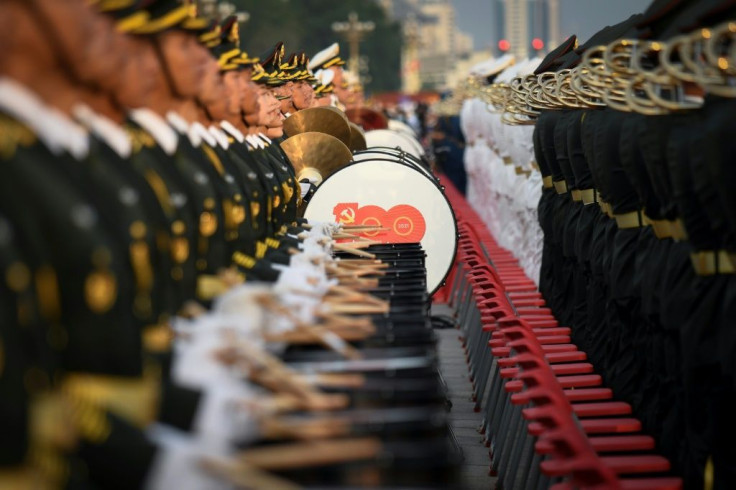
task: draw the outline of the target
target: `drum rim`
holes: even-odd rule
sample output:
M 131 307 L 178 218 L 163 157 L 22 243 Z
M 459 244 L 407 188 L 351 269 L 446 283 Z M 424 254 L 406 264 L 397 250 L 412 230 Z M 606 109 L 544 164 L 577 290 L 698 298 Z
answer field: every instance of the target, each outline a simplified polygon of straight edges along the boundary
M 438 282 L 437 286 L 432 291 L 428 290 L 429 297 L 433 296 L 436 292 L 446 284 L 446 281 L 455 263 L 459 242 L 459 234 L 457 217 L 451 204 L 444 191 L 445 187 L 441 185 L 439 180 L 427 179 L 437 187 L 446 203 L 452 217 L 454 232 L 454 241 L 452 257 L 450 264 Z M 334 172 L 322 181 L 315 191 L 315 196 L 324 184 L 337 174 L 346 169 L 362 163 L 370 162 L 372 160 L 364 160 L 362 161 L 353 161 Z M 412 166 L 402 162 L 393 162 L 385 160 L 375 160 L 381 162 L 385 161 L 392 163 L 398 163 L 417 172 L 422 175 L 424 174 L 418 171 Z M 305 209 L 305 215 L 310 206 L 311 199 Z
M 425 168 L 419 164 L 414 164 L 410 162 L 394 160 L 388 158 L 389 154 L 381 153 L 379 155 L 386 155 L 386 158 L 378 157 L 370 157 L 372 159 L 358 160 L 353 159 L 350 164 L 354 162 L 365 161 L 389 161 L 396 164 L 408 165 L 412 167 L 412 168 L 416 168 L 431 181 L 439 184 L 439 179 L 429 170 Z
M 418 167 L 422 169 L 423 173 L 431 177 L 435 180 L 437 180 L 436 176 L 432 173 L 428 166 L 423 163 L 422 160 L 414 155 L 396 147 L 375 146 L 366 149 L 358 151 L 353 153 L 353 156 L 357 154 L 362 155 L 366 153 L 371 152 L 383 154 L 387 154 L 396 155 L 395 153 L 390 153 L 386 151 L 380 151 L 383 150 L 392 150 L 400 152 L 402 155 L 406 155 L 409 160 L 415 161 Z
M 404 150 L 400 147 L 382 146 L 371 146 L 363 150 L 359 150 L 353 153 L 360 153 L 367 152 L 373 150 L 388 150 L 402 153 L 408 155 L 409 157 L 418 161 L 421 161 L 421 158 L 408 152 Z

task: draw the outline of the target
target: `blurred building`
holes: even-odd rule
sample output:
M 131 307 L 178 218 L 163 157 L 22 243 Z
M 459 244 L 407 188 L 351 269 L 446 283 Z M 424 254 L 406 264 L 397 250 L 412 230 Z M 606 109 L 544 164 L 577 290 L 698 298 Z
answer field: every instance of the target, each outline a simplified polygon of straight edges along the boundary
M 495 44 L 496 52 L 500 54 L 503 51 L 513 54 L 520 60 L 529 56 L 541 55 L 559 45 L 562 40 L 560 36 L 560 0 L 491 0 L 495 3 L 494 14 L 496 18 L 495 31 L 497 38 Z
M 458 60 L 453 71 L 448 73 L 445 81 L 448 87 L 454 88 L 460 83 L 467 79 L 469 73 L 472 67 L 492 57 L 492 54 L 490 50 L 477 50 L 465 59 Z
M 402 23 L 404 27 L 405 43 L 402 64 L 402 74 L 404 81 L 404 91 L 414 93 L 420 90 L 437 90 L 446 88 L 450 85 L 448 79 L 459 61 L 467 59 L 473 52 L 473 37 L 457 29 L 455 8 L 450 0 L 379 0 L 380 5 L 384 8 L 388 16 Z

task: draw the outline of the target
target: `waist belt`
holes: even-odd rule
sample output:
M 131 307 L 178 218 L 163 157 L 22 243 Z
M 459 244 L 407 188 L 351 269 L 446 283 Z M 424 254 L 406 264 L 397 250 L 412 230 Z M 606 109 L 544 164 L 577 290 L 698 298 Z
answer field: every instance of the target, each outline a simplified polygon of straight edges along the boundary
M 576 189 L 570 191 L 571 195 L 573 201 L 577 202 L 581 202 L 582 200 L 582 195 L 580 190 Z
M 610 218 L 614 218 L 614 215 L 610 204 L 599 198 L 598 200 L 599 208 L 600 206 L 602 212 L 608 216 Z
M 673 233 L 670 221 L 666 220 L 656 220 L 649 218 L 645 213 L 644 217 L 644 221 L 646 224 L 651 226 L 654 233 L 657 238 L 662 239 L 668 238 L 672 238 Z
M 649 218 L 645 213 L 644 217 L 645 223 L 651 225 L 656 237 L 660 239 L 671 238 L 677 241 L 687 240 L 687 235 L 683 224 L 680 219 L 674 220 L 656 220 Z
M 567 185 L 565 180 L 562 180 L 558 181 L 552 182 L 557 193 L 558 194 L 565 194 L 567 191 Z
M 648 226 L 644 219 L 644 216 L 641 210 L 638 210 L 627 213 L 621 214 L 614 214 L 613 216 L 616 221 L 617 225 L 619 229 L 625 229 L 638 228 Z
M 736 273 L 735 260 L 735 255 L 725 250 L 717 250 L 713 251 L 705 251 L 695 252 L 691 254 L 691 261 L 696 274 L 703 276 L 708 276 L 720 274 L 732 274 Z
M 580 190 L 582 201 L 586 206 L 592 204 L 596 203 L 598 202 L 596 189 L 592 188 Z
M 670 221 L 670 226 L 673 234 L 672 238 L 677 241 L 683 241 L 688 239 L 687 231 L 686 230 L 684 224 L 681 219 L 676 219 L 678 220 Z
M 553 183 L 552 178 L 551 176 L 547 176 L 543 177 L 543 188 L 548 189 L 553 187 Z

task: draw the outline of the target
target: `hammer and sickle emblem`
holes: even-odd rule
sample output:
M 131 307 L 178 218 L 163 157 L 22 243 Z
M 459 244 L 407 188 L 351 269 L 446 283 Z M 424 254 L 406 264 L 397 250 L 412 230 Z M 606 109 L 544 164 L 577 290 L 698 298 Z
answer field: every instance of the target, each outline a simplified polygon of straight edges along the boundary
M 347 208 L 343 210 L 342 210 L 340 214 L 340 222 L 350 224 L 355 222 L 355 209 L 351 208 Z

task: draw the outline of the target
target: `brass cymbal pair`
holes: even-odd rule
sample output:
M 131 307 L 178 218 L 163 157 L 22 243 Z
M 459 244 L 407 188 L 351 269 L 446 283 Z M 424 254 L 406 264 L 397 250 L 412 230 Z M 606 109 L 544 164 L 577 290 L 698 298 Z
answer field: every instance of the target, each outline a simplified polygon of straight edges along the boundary
M 346 114 L 334 107 L 317 107 L 301 110 L 291 115 L 284 122 L 284 131 L 288 137 L 281 145 L 297 174 L 297 180 L 306 178 L 318 185 L 327 177 L 352 161 L 352 151 L 358 151 L 366 148 L 365 137 L 361 128 L 347 120 Z
M 292 136 L 306 132 L 319 132 L 328 134 L 337 138 L 353 151 L 365 150 L 365 139 L 363 130 L 349 118 L 348 114 L 335 107 L 326 106 L 301 110 L 291 115 L 284 123 L 284 130 L 287 135 Z

